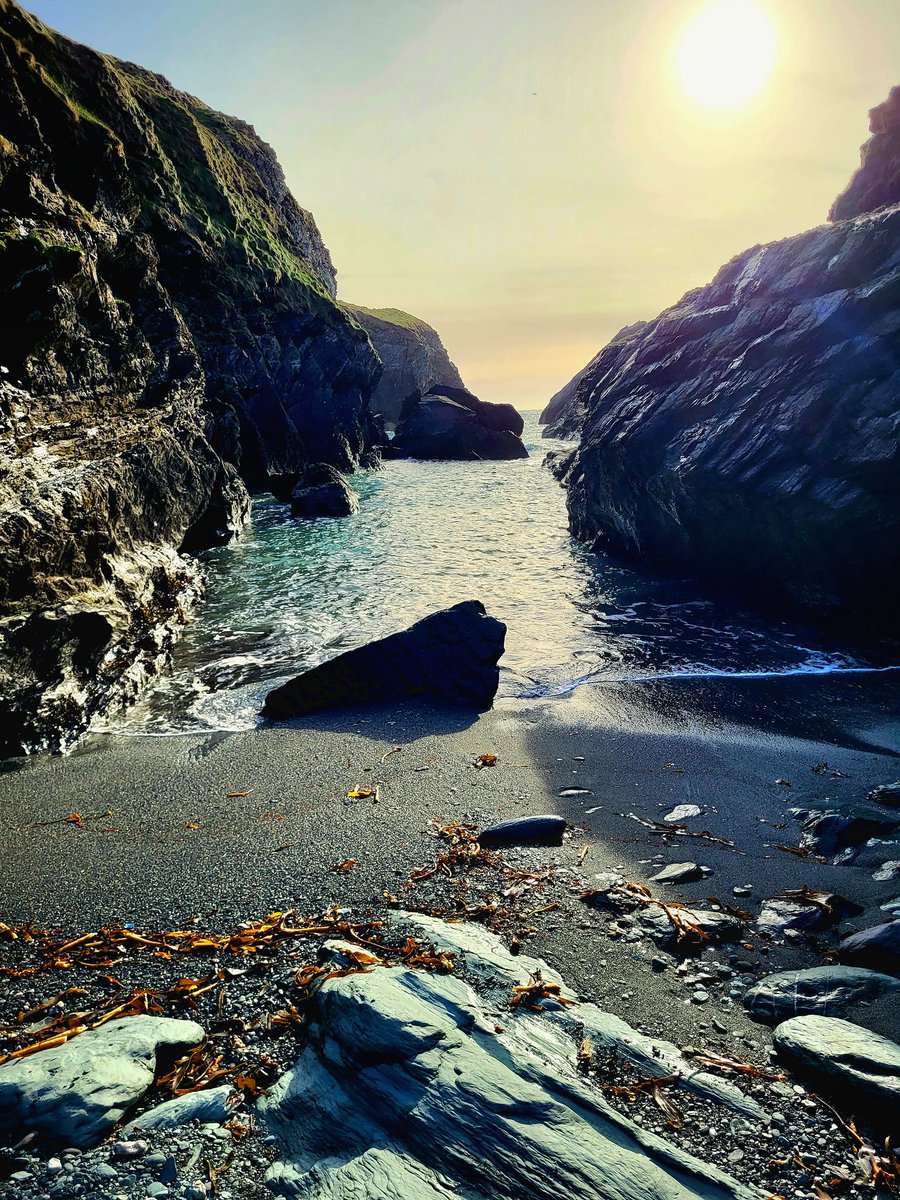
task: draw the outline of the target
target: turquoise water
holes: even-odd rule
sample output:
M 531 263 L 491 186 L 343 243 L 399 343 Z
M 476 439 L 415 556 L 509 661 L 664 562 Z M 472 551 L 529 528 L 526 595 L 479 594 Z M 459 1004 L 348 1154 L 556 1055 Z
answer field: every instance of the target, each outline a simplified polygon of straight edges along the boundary
M 122 729 L 146 733 L 252 728 L 266 692 L 295 673 L 350 648 L 402 628 L 434 610 L 475 596 L 508 625 L 507 650 L 502 663 L 501 696 L 565 695 L 585 680 L 674 675 L 759 674 L 853 669 L 869 665 L 845 648 L 829 645 L 797 626 L 768 622 L 702 596 L 689 582 L 665 581 L 590 553 L 568 535 L 563 491 L 541 464 L 544 454 L 565 444 L 540 438 L 536 414 L 528 414 L 525 436 L 532 457 L 514 462 L 438 463 L 395 461 L 353 479 L 361 501 L 360 513 L 350 518 L 298 521 L 269 497 L 255 501 L 251 526 L 234 545 L 206 553 L 207 598 L 176 649 L 173 669 L 132 709 Z

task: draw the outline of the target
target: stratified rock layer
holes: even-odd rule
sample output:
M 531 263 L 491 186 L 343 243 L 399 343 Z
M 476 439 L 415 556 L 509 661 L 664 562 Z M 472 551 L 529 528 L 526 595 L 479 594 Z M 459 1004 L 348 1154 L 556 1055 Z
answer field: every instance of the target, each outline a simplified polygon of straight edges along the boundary
M 399 419 L 404 401 L 414 392 L 427 393 L 436 385 L 447 385 L 457 388 L 465 387 L 459 372 L 450 359 L 437 331 L 425 322 L 409 314 L 396 309 L 370 309 L 343 302 L 340 306 L 366 331 L 385 369 L 369 401 L 372 411 L 382 416 L 387 426 L 393 426 Z
M 92 714 L 131 699 L 147 675 L 159 668 L 200 584 L 181 552 L 193 552 L 231 537 L 247 516 L 247 488 L 262 489 L 318 460 L 349 470 L 367 455 L 376 435 L 367 401 L 381 369 L 366 336 L 336 305 L 334 270 L 313 219 L 293 201 L 273 151 L 243 122 L 221 115 L 150 72 L 63 39 L 9 0 L 0 0 L 0 465 L 0 709 L 4 717 L 0 754 L 62 743 L 82 730 Z
M 580 431 L 586 412 L 587 398 L 590 389 L 585 381 L 593 377 L 593 372 L 600 355 L 608 355 L 612 346 L 629 341 L 646 326 L 646 322 L 640 321 L 621 329 L 601 351 L 550 399 L 540 416 L 540 424 L 545 426 L 542 436 L 565 439 L 576 438 Z
M 611 1043 L 644 1066 L 643 1038 L 614 1017 L 607 1033 L 603 1014 L 589 1005 L 577 1005 L 571 1017 L 551 998 L 542 1014 L 509 1011 L 498 1026 L 495 1007 L 480 992 L 493 986 L 508 1000 L 510 981 L 528 980 L 530 971 L 547 969 L 532 959 L 520 965 L 491 934 L 414 918 L 442 947 L 451 946 L 480 987 L 478 994 L 461 978 L 398 968 L 327 979 L 317 994 L 307 1045 L 296 1065 L 260 1102 L 260 1115 L 279 1141 L 283 1156 L 266 1179 L 275 1194 L 321 1200 L 363 1196 L 379 1200 L 443 1200 L 461 1195 L 473 1200 L 559 1200 L 750 1200 L 755 1195 L 714 1166 L 705 1165 L 614 1111 L 577 1072 L 575 1029 L 595 1037 L 598 1050 Z M 726 1082 L 715 1098 L 755 1115 L 753 1102 L 744 1110 L 740 1092 Z M 657 1075 L 671 1065 L 666 1044 L 659 1044 L 663 1063 L 647 1048 L 648 1074 Z M 689 1077 L 690 1063 L 680 1060 Z
M 624 344 L 613 344 L 597 357 L 581 384 L 587 405 L 581 446 L 567 476 L 571 528 L 592 545 L 636 557 L 670 570 L 701 575 L 715 585 L 864 632 L 896 632 L 894 596 L 900 579 L 900 226 L 900 206 L 817 228 L 786 240 L 750 249 L 722 268 L 709 285 L 689 293 Z

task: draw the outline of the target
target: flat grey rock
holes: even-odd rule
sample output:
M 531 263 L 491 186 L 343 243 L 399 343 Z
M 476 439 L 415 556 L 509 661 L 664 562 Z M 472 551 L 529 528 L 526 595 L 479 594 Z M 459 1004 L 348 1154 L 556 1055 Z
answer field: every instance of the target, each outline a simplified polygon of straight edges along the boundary
M 560 1194 L 575 1200 L 746 1200 L 756 1195 L 715 1167 L 704 1164 L 619 1115 L 577 1072 L 574 1041 L 542 1014 L 509 1012 L 499 1033 L 496 1020 L 461 977 L 377 966 L 372 972 L 327 980 L 318 993 L 308 1042 L 297 1063 L 262 1099 L 258 1111 L 283 1148 L 281 1160 L 267 1174 L 267 1184 L 276 1194 L 320 1200 L 444 1200 L 463 1195 L 470 1200 L 559 1200 Z
M 699 880 L 712 873 L 710 868 L 691 862 L 669 864 L 651 878 L 651 882 L 672 885 Z
M 679 823 L 686 819 L 702 815 L 702 810 L 699 805 L 687 803 L 678 805 L 669 812 L 663 819 L 666 823 Z
M 84 1033 L 61 1045 L 0 1066 L 0 1134 L 17 1137 L 33 1130 L 64 1145 L 84 1148 L 93 1146 L 127 1115 L 152 1084 L 160 1060 L 169 1062 L 203 1041 L 204 1029 L 194 1021 L 148 1016 L 127 1017 Z
M 175 1097 L 148 1110 L 125 1126 L 122 1132 L 123 1136 L 129 1136 L 144 1130 L 170 1129 L 194 1122 L 205 1124 L 223 1123 L 233 1115 L 240 1099 L 228 1084 L 219 1087 Z
M 846 1020 L 831 1017 L 801 1016 L 785 1021 L 774 1030 L 773 1041 L 779 1055 L 796 1068 L 818 1079 L 827 1081 L 846 1100 L 848 1092 L 878 1109 L 880 1118 L 892 1121 L 900 1112 L 900 1045 Z
M 870 1001 L 900 988 L 900 982 L 891 976 L 861 968 L 835 965 L 779 972 L 766 977 L 746 992 L 743 1002 L 752 1018 L 773 1024 L 802 1015 L 838 1016 L 854 1005 L 864 1001 Z

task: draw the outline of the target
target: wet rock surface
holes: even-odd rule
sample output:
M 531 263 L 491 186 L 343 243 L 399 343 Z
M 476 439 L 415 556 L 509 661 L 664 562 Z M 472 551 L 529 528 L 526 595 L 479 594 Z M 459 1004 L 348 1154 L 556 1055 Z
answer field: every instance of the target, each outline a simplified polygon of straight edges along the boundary
M 247 124 L 215 112 L 147 70 L 100 54 L 56 35 L 10 0 L 0 3 L 0 125 L 5 155 L 0 197 L 0 290 L 16 298 L 0 319 L 0 688 L 5 722 L 0 754 L 60 743 L 77 735 L 94 714 L 131 701 L 144 680 L 165 665 L 170 644 L 200 588 L 184 555 L 230 539 L 247 518 L 247 490 L 268 490 L 270 480 L 320 460 L 350 470 L 367 455 L 378 435 L 366 402 L 381 370 L 366 336 L 334 303 L 334 268 L 313 220 L 292 198 L 274 153 Z
M 293 516 L 304 518 L 351 516 L 359 510 L 359 499 L 345 477 L 336 469 L 325 464 L 317 464 L 305 470 L 291 493 L 291 512 Z
M 587 543 L 681 573 L 688 569 L 720 588 L 726 579 L 744 598 L 876 634 L 893 632 L 892 596 L 900 579 L 900 512 L 896 396 L 900 371 L 895 349 L 900 322 L 900 207 L 865 212 L 778 242 L 749 249 L 724 266 L 709 285 L 689 293 L 624 345 L 613 344 L 596 358 L 578 388 L 587 406 L 580 448 L 566 478 L 571 529 Z
M 436 385 L 442 384 L 461 389 L 465 386 L 458 370 L 450 359 L 437 331 L 425 322 L 407 313 L 392 309 L 370 309 L 342 302 L 341 307 L 367 332 L 384 369 L 370 400 L 371 410 L 381 416 L 391 428 L 398 421 L 406 398 L 414 392 L 427 393 Z
M 608 355 L 612 346 L 625 344 L 643 330 L 647 322 L 639 321 L 621 329 L 599 353 L 550 399 L 540 416 L 540 423 L 545 426 L 542 436 L 566 439 L 578 437 L 587 411 L 587 402 L 590 390 L 589 381 L 601 355 Z
M 308 671 L 269 693 L 262 714 L 276 720 L 344 706 L 386 702 L 392 699 L 416 698 L 481 712 L 491 708 L 499 681 L 498 662 L 504 651 L 506 625 L 489 615 L 480 601 L 466 601 L 422 619 L 408 629 L 346 653 Z

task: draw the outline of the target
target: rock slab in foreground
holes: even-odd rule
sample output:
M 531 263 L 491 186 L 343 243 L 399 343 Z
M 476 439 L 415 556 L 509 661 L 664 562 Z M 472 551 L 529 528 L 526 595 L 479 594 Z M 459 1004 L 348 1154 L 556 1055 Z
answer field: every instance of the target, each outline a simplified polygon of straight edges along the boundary
M 860 968 L 834 965 L 779 972 L 764 978 L 746 993 L 743 1002 L 753 1019 L 774 1024 L 801 1015 L 835 1016 L 861 1001 L 872 1001 L 899 988 L 900 982 L 891 976 Z
M 504 651 L 506 625 L 487 614 L 482 602 L 472 599 L 425 617 L 408 629 L 347 652 L 300 675 L 267 694 L 262 715 L 279 720 L 325 710 L 410 698 L 478 711 L 490 709 L 499 683 L 498 662 Z
M 402 969 L 377 968 L 371 972 L 327 980 L 321 988 L 307 1046 L 298 1061 L 260 1103 L 261 1114 L 287 1151 L 266 1177 L 269 1187 L 279 1195 L 333 1200 L 354 1196 L 396 1200 L 435 1200 L 464 1195 L 470 1200 L 555 1200 L 747 1200 L 755 1193 L 637 1126 L 609 1107 L 600 1094 L 577 1075 L 574 1042 L 540 1016 L 511 1013 L 498 1033 L 495 1019 L 462 978 Z
M 866 1101 L 877 1111 L 880 1120 L 893 1121 L 900 1115 L 900 1045 L 843 1019 L 820 1016 L 801 1016 L 786 1021 L 775 1029 L 773 1041 L 778 1054 L 797 1068 L 816 1078 L 827 1080 L 832 1087 Z
M 552 814 L 546 814 L 514 819 L 498 823 L 483 830 L 479 837 L 480 844 L 488 847 L 536 844 L 561 844 L 566 825 L 566 818 Z
M 151 1086 L 161 1059 L 171 1061 L 204 1040 L 204 1029 L 194 1021 L 146 1016 L 127 1017 L 75 1037 L 67 1043 L 0 1066 L 0 1134 L 16 1139 L 33 1130 L 66 1146 L 85 1148 L 94 1145 L 122 1120 Z

